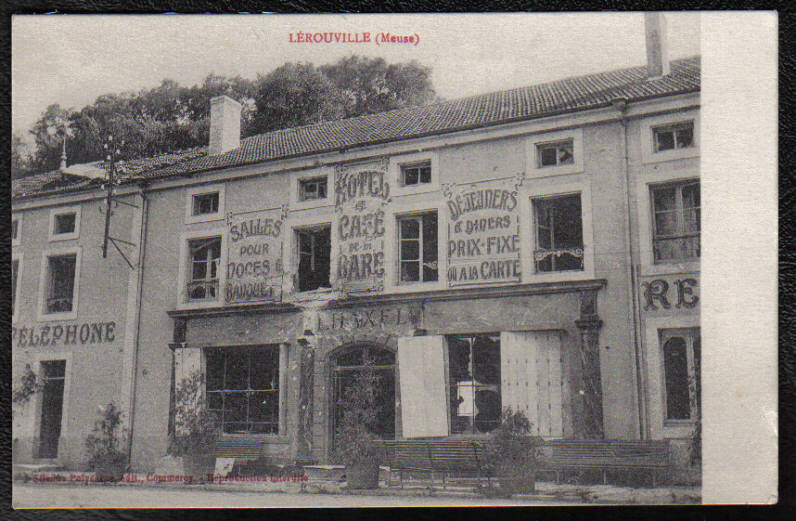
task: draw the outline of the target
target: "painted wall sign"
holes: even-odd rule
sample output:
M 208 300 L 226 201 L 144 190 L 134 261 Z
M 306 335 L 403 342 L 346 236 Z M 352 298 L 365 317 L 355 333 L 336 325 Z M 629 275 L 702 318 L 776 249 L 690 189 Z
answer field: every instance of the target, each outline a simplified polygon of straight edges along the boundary
M 517 177 L 462 185 L 443 185 L 442 189 L 445 196 L 449 215 L 447 253 L 448 264 L 447 279 L 449 287 L 470 285 L 521 281 L 520 244 L 520 218 L 518 189 L 524 177 L 520 173 Z
M 112 343 L 116 338 L 116 322 L 106 322 L 88 323 L 65 325 L 45 325 L 29 327 L 12 327 L 12 344 L 18 347 L 43 347 L 61 345 L 76 345 Z
M 320 311 L 318 317 L 318 331 L 343 330 L 354 330 L 395 326 L 413 326 L 419 323 L 420 308 L 412 306 L 403 306 L 399 307 L 387 307 L 367 309 Z
M 224 290 L 225 302 L 230 303 L 261 301 L 280 301 L 283 274 L 282 257 L 284 222 L 287 212 L 287 207 L 236 214 L 227 214 L 228 240 L 226 283 Z
M 658 278 L 647 281 L 641 283 L 641 289 L 642 309 L 647 312 L 673 309 L 692 309 L 697 307 L 699 301 L 698 288 L 698 281 L 695 277 L 676 277 Z
M 336 166 L 335 175 L 335 234 L 338 251 L 334 273 L 336 286 L 346 292 L 366 292 L 383 290 L 385 269 L 385 206 L 390 202 L 390 188 L 387 171 L 387 159 L 378 162 L 361 165 Z

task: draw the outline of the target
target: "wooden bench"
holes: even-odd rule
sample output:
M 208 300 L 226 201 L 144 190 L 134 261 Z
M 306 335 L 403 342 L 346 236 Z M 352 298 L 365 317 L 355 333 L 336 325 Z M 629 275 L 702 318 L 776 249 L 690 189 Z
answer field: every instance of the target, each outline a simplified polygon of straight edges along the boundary
M 668 465 L 667 441 L 663 440 L 552 440 L 545 443 L 543 451 L 547 453 L 547 461 L 542 470 L 555 471 L 557 483 L 561 472 L 586 469 L 602 471 L 603 483 L 606 484 L 606 471 L 611 470 L 649 470 L 652 474 L 652 485 L 655 486 L 657 470 L 665 469 Z
M 444 489 L 447 485 L 447 476 L 451 474 L 466 474 L 475 475 L 480 479 L 482 475 L 483 457 L 483 443 L 476 440 L 379 440 L 374 442 L 382 456 L 381 461 L 389 465 L 388 486 L 392 486 L 392 472 L 398 472 L 402 488 L 404 473 L 411 472 L 430 473 L 432 483 L 436 473 L 441 475 Z

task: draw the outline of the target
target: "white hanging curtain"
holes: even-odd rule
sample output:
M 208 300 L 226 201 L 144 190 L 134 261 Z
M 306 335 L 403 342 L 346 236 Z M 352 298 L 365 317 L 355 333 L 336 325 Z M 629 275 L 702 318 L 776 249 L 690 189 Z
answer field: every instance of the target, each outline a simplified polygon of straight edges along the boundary
M 403 434 L 404 438 L 447 436 L 449 432 L 449 416 L 447 402 L 447 388 L 444 343 L 444 336 L 423 336 L 421 337 L 402 337 L 398 339 L 398 356 Z
M 563 437 L 561 385 L 561 337 L 559 332 L 539 331 L 541 332 L 501 332 L 501 359 L 502 405 L 524 413 L 532 424 L 532 432 L 537 435 L 548 437 Z

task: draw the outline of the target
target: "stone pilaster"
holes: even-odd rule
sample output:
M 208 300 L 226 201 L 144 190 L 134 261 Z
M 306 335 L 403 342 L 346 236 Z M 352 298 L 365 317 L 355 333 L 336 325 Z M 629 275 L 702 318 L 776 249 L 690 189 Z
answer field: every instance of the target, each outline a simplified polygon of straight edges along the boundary
M 577 398 L 579 420 L 575 424 L 575 434 L 578 439 L 600 439 L 604 438 L 603 419 L 603 406 L 600 361 L 599 340 L 599 333 L 602 323 L 597 312 L 597 290 L 581 291 L 581 310 L 580 318 L 575 321 L 580 334 L 579 343 L 579 354 L 581 374 L 581 383 Z

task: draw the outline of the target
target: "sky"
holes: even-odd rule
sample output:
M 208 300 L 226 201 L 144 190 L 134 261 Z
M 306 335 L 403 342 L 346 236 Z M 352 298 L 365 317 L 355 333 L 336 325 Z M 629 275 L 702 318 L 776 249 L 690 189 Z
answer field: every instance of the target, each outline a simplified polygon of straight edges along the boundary
M 12 21 L 12 129 L 30 143 L 28 131 L 49 103 L 77 109 L 93 102 L 99 95 L 155 87 L 166 77 L 187 86 L 198 83 L 210 73 L 254 79 L 288 61 L 304 61 L 322 65 L 349 55 L 381 56 L 389 63 L 415 60 L 432 68 L 432 82 L 438 94 L 447 99 L 529 85 L 572 76 L 644 64 L 646 59 L 644 37 L 644 17 L 642 13 L 519 13 L 513 14 L 375 15 L 149 15 L 123 16 L 99 15 L 35 15 L 15 16 Z M 696 13 L 666 13 L 670 59 L 700 54 L 700 15 Z M 371 39 L 381 32 L 419 37 L 417 44 L 335 43 L 295 43 L 299 32 L 371 33 Z

